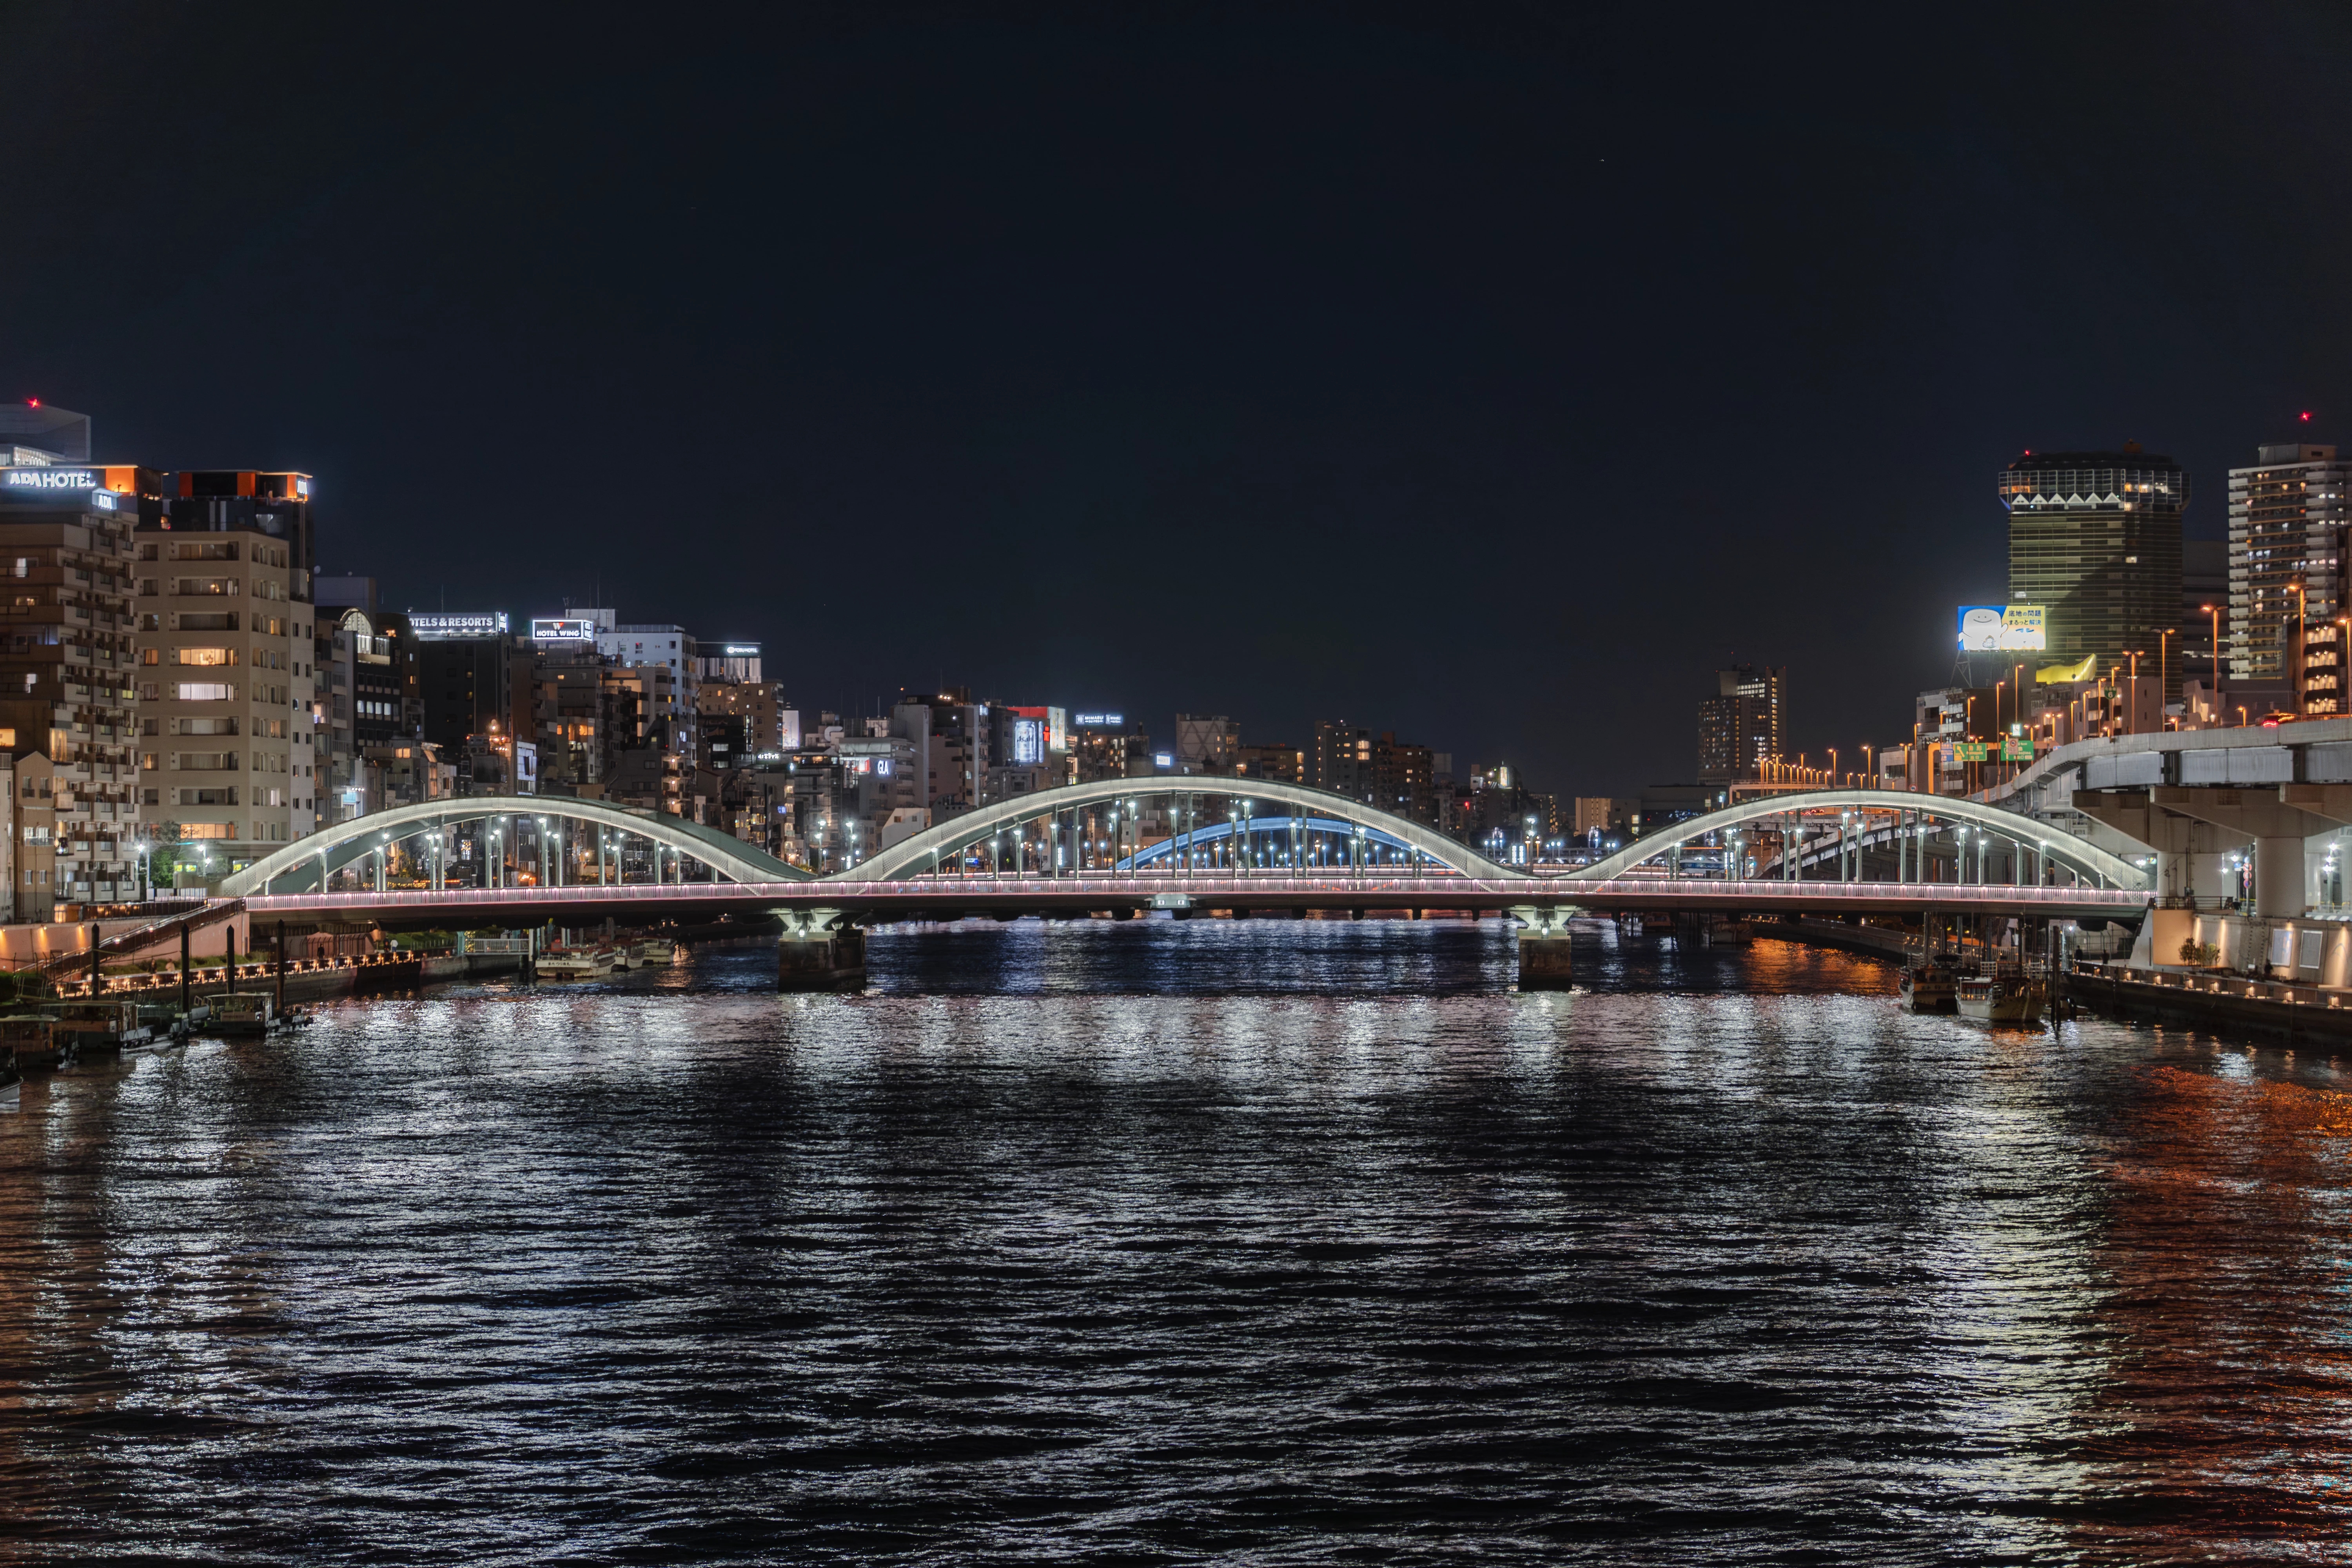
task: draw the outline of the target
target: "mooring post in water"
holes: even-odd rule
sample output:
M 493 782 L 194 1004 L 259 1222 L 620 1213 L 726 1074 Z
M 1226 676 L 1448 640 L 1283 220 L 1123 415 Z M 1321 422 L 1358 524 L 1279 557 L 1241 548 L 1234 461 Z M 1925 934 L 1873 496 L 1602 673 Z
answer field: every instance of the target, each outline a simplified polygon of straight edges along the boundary
M 234 917 L 225 923 L 225 964 L 228 993 L 235 994 L 236 985 L 235 934 Z
M 180 1010 L 184 1015 L 190 1010 L 191 1001 L 192 926 L 190 918 L 184 916 L 181 927 L 180 984 Z
M 276 994 L 275 1009 L 279 1015 L 284 1013 L 287 967 L 285 923 L 282 920 L 277 923 L 275 963 Z

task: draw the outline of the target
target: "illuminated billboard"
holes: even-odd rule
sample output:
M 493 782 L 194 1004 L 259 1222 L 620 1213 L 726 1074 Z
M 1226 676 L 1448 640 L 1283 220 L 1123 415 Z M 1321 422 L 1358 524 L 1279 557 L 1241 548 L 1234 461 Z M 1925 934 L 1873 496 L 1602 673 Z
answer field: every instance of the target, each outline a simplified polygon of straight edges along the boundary
M 412 633 L 420 640 L 460 640 L 504 637 L 508 630 L 508 616 L 502 612 L 491 614 L 436 614 L 411 613 L 407 617 Z
M 1034 765 L 1045 761 L 1046 722 L 1041 719 L 1017 718 L 1013 722 L 1012 753 L 1013 764 L 1017 766 Z
M 597 623 L 592 620 L 572 618 L 533 618 L 530 624 L 530 638 L 535 643 L 593 643 L 596 641 Z
M 2046 648 L 2046 606 L 2035 605 L 1962 605 L 1958 611 L 1958 647 L 1967 653 L 2041 652 Z

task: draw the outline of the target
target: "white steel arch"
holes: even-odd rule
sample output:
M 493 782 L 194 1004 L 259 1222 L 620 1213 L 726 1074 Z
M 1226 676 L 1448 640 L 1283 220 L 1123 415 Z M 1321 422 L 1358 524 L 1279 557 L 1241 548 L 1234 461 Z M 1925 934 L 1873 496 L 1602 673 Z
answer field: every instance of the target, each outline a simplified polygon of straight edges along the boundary
M 1204 776 L 1111 779 L 1062 786 L 999 802 L 960 815 L 877 853 L 834 878 L 853 880 L 890 880 L 932 870 L 948 857 L 1013 826 L 1067 810 L 1153 797 L 1192 795 L 1276 803 L 1379 829 L 1441 864 L 1475 878 L 1534 879 L 1521 868 L 1502 866 L 1434 830 L 1330 792 L 1277 781 Z
M 323 857 L 329 873 L 373 851 L 387 833 L 394 840 L 456 823 L 496 817 L 557 817 L 629 832 L 694 858 L 729 880 L 747 883 L 814 880 L 813 873 L 782 861 L 754 846 L 710 827 L 673 816 L 570 796 L 537 795 L 476 795 L 397 806 L 325 829 L 282 848 L 223 879 L 220 891 L 225 898 L 268 893 L 273 881 L 289 876 L 313 878 Z
M 1632 868 L 1702 837 L 1802 813 L 1861 808 L 1883 812 L 1912 811 L 1930 818 L 1987 830 L 2021 844 L 2044 849 L 2053 859 L 2115 888 L 2141 891 L 2151 886 L 2147 870 L 2069 832 L 2026 816 L 1969 799 L 1914 792 L 1849 788 L 1797 792 L 1743 802 L 1701 816 L 1676 823 L 1587 867 L 1571 871 L 1563 880 L 1603 880 L 1621 876 Z

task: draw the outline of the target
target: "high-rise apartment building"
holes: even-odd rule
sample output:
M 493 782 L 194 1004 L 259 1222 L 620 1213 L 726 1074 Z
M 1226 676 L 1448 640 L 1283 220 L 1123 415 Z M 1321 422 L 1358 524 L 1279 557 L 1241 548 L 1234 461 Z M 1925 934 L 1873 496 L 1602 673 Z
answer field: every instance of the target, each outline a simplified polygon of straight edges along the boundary
M 25 838 L 8 865 L 11 911 L 18 918 L 49 919 L 57 903 L 128 903 L 142 896 L 137 868 L 139 821 L 132 590 L 133 529 L 142 509 L 161 509 L 162 476 L 150 468 L 89 465 L 89 421 L 68 411 L 20 405 L 0 407 L 0 574 L 8 579 L 0 626 L 0 748 L 15 763 L 9 773 Z
M 1317 723 L 1314 749 L 1305 758 L 1310 771 L 1307 784 L 1414 820 L 1434 824 L 1438 819 L 1436 755 L 1426 746 L 1398 741 L 1393 731 L 1374 732 L 1341 721 L 1323 721 Z
M 2238 684 L 2299 683 L 2301 637 L 2305 626 L 2329 623 L 2345 611 L 2347 470 L 2330 444 L 2278 444 L 2260 447 L 2256 466 L 2230 470 L 2228 489 L 2229 612 L 2224 628 L 2231 679 Z
M 320 810 L 313 626 L 310 478 L 298 473 L 206 470 L 177 473 L 171 495 L 156 515 L 141 519 L 137 534 L 139 752 L 143 808 L 157 821 L 177 823 L 183 839 L 205 841 L 216 868 L 234 869 L 312 832 Z
M 1702 784 L 1719 785 L 1759 778 L 1762 762 L 1783 754 L 1785 731 L 1784 689 L 1786 668 L 1743 664 L 1717 671 L 1718 693 L 1702 700 L 1699 706 L 1699 778 Z
M 2188 474 L 2170 459 L 2127 441 L 2119 451 L 2027 453 L 2001 472 L 1999 493 L 2010 518 L 2010 601 L 2045 607 L 2046 647 L 2042 664 L 2072 664 L 2096 655 L 2103 672 L 2137 652 L 2156 660 L 2163 651 L 2164 634 L 2179 626 L 2181 603 L 2182 515 L 2190 495 Z M 2168 687 L 2177 693 L 2180 671 L 2172 668 Z

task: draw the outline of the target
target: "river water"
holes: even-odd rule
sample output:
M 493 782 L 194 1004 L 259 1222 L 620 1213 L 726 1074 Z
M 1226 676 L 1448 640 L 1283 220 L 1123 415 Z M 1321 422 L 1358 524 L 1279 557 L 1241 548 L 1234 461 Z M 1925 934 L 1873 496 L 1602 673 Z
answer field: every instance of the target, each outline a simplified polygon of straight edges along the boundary
M 877 933 L 868 995 L 778 996 L 767 950 L 728 948 L 597 988 L 478 989 L 335 1006 L 296 1040 L 218 1044 L 28 1080 L 0 1121 L 0 1554 L 37 1563 L 2092 1563 L 2342 1559 L 2352 1531 L 2352 1086 L 2334 1059 L 2095 1020 L 2030 1035 L 1899 1013 L 1885 963 L 1776 942 L 1693 952 L 1581 931 L 1578 993 L 1515 994 L 1508 929 L 1447 922 L 1157 921 Z

